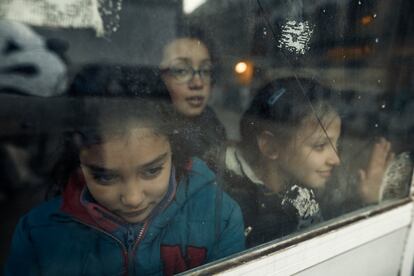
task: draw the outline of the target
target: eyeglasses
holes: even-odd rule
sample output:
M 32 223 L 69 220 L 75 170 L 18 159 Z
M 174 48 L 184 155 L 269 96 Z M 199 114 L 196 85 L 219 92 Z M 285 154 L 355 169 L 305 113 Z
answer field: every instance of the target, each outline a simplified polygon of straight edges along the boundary
M 190 66 L 173 66 L 173 67 L 162 69 L 161 72 L 170 74 L 177 82 L 184 83 L 189 81 L 194 78 L 197 73 L 203 81 L 209 81 L 211 78 L 213 70 L 211 66 L 205 66 L 198 69 L 195 69 Z

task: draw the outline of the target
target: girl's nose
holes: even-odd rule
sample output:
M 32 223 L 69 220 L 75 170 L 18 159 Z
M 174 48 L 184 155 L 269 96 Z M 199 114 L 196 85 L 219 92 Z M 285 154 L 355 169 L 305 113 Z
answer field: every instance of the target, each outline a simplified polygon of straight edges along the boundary
M 135 181 L 130 181 L 129 183 L 125 183 L 125 187 L 123 188 L 121 193 L 120 198 L 122 204 L 127 207 L 136 209 L 140 206 L 144 199 L 144 194 L 142 189 L 139 184 Z
M 199 73 L 195 73 L 189 81 L 189 86 L 193 89 L 198 89 L 202 88 L 204 84 L 204 80 Z
M 332 166 L 336 166 L 340 164 L 340 160 L 338 152 L 336 149 L 331 148 L 329 151 L 329 155 L 327 159 L 328 164 Z

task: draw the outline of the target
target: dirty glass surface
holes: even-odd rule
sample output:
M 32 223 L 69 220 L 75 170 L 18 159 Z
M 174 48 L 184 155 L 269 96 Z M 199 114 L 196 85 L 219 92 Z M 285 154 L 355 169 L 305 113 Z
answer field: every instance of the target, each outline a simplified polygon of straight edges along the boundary
M 56 182 L 65 186 L 74 173 L 86 181 L 82 194 L 68 196 L 75 205 L 56 205 L 56 212 L 61 212 L 77 227 L 86 227 L 94 235 L 114 244 L 112 254 L 124 253 L 126 258 L 110 265 L 110 272 L 126 271 L 166 274 L 177 273 L 310 228 L 363 208 L 385 204 L 408 196 L 413 168 L 412 146 L 414 123 L 411 113 L 413 104 L 413 2 L 406 0 L 389 1 L 347 0 L 290 1 L 250 0 L 138 0 L 82 0 L 56 1 L 7 0 L 0 3 L 0 192 L 1 218 L 0 265 L 4 266 L 11 251 L 11 241 L 19 218 L 43 202 L 63 194 Z M 135 126 L 125 123 L 132 115 L 145 117 L 145 125 L 158 124 L 145 145 L 138 149 L 102 147 L 108 137 L 123 137 Z M 72 246 L 87 256 L 71 259 L 75 266 L 94 271 L 109 255 Z M 145 182 L 144 203 L 122 209 Z M 166 162 L 140 166 L 165 148 Z M 42 259 L 44 251 L 36 243 L 22 250 Z M 31 239 L 38 218 L 23 221 Z M 73 231 L 71 244 L 81 244 L 85 236 Z M 145 180 L 141 183 L 125 180 L 131 171 Z M 38 269 L 57 272 L 52 266 L 41 262 Z M 108 192 L 103 196 L 92 187 L 93 182 Z M 166 175 L 164 180 L 150 185 L 150 180 L 162 178 L 161 170 Z M 110 222 L 98 223 L 96 216 L 108 218 Z M 91 203 L 100 215 L 88 212 Z M 183 204 L 173 213 L 168 213 L 175 204 Z M 153 232 L 155 222 L 163 234 Z M 150 115 L 163 116 L 157 123 Z M 146 136 L 134 132 L 140 142 Z M 115 128 L 117 136 L 105 135 Z M 131 169 L 133 162 L 139 162 L 139 168 Z M 151 243 L 152 235 L 160 239 Z M 168 217 L 164 224 L 157 220 Z M 70 143 L 72 151 L 65 151 Z

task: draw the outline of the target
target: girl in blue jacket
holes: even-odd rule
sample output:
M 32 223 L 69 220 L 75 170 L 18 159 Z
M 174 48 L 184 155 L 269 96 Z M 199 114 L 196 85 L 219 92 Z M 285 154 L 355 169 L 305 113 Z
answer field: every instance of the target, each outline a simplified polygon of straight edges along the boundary
M 215 176 L 202 161 L 196 158 L 186 158 L 183 147 L 172 124 L 173 116 L 163 105 L 138 98 L 122 99 L 96 98 L 84 99 L 82 105 L 82 122 L 66 141 L 65 159 L 59 171 L 65 180 L 62 195 L 36 207 L 21 219 L 15 231 L 10 255 L 6 267 L 6 275 L 170 275 L 225 257 L 244 249 L 243 221 L 239 206 L 216 186 Z

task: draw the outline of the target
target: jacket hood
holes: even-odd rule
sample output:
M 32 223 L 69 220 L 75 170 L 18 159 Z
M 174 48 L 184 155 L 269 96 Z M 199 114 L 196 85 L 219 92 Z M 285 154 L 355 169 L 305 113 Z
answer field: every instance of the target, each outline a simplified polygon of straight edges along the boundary
M 168 199 L 155 216 L 150 218 L 151 228 L 147 231 L 152 234 L 148 236 L 153 236 L 162 229 L 174 218 L 176 214 L 184 204 L 202 190 L 206 185 L 215 181 L 215 175 L 207 166 L 204 162 L 197 158 L 192 158 L 189 162 L 186 168 L 187 172 L 179 181 L 176 192 L 172 193 Z M 115 228 L 116 224 L 110 220 L 99 220 L 99 224 L 95 217 L 91 215 L 91 210 L 87 210 L 87 207 L 80 201 L 82 192 L 86 184 L 83 176 L 81 172 L 77 172 L 71 176 L 67 185 L 63 193 L 63 197 L 62 204 L 60 209 L 65 213 L 86 224 L 108 230 Z
M 204 162 L 197 158 L 192 158 L 189 163 L 187 174 L 180 179 L 175 196 L 172 200 L 168 207 L 161 211 L 158 216 L 154 217 L 151 222 L 151 227 L 148 232 L 149 236 L 155 238 L 156 234 L 164 228 L 176 215 L 176 214 L 188 201 L 197 196 L 198 193 L 202 193 L 203 188 L 216 181 L 216 176 L 208 167 Z
M 95 225 L 95 221 L 91 215 L 86 209 L 84 205 L 81 202 L 81 195 L 84 188 L 86 184 L 83 176 L 81 172 L 77 170 L 77 172 L 71 175 L 68 182 L 62 195 L 62 204 L 60 210 L 67 214 L 68 214 L 83 222 L 88 224 Z
M 264 185 L 264 184 L 256 175 L 253 170 L 243 156 L 240 151 L 235 147 L 230 147 L 227 147 L 225 157 L 225 163 L 226 169 L 237 175 L 241 177 L 246 177 L 253 183 L 257 185 Z

